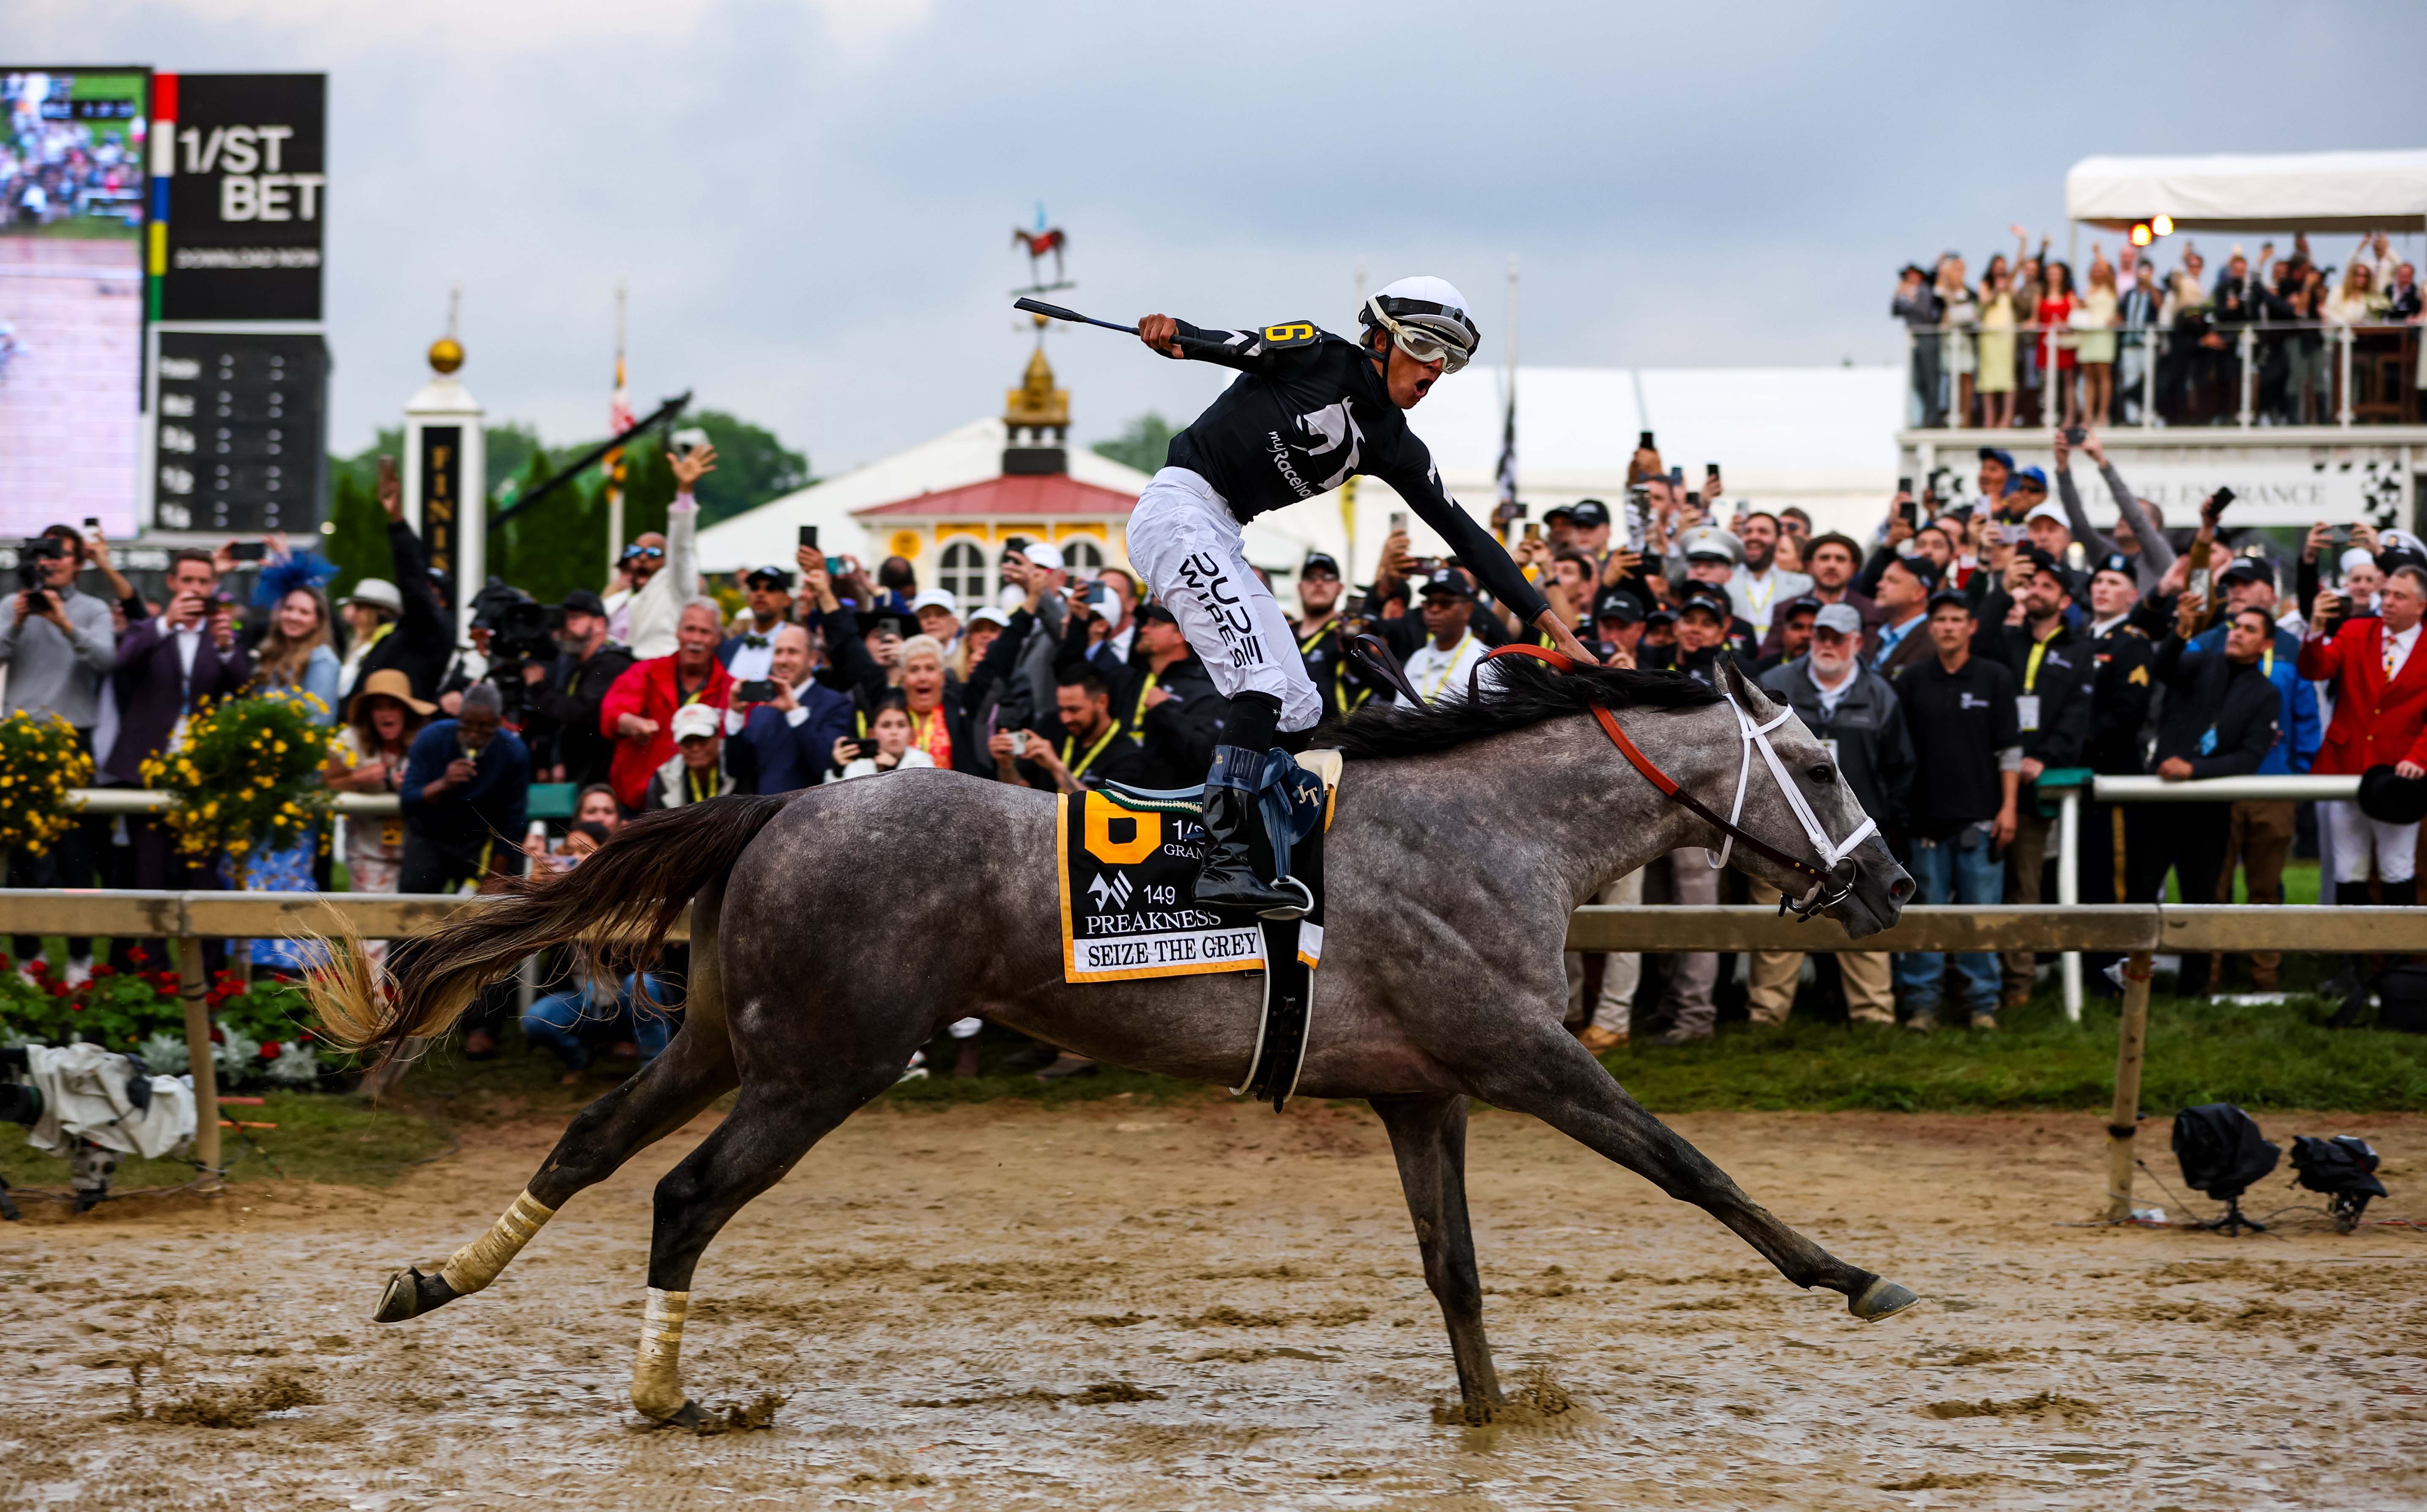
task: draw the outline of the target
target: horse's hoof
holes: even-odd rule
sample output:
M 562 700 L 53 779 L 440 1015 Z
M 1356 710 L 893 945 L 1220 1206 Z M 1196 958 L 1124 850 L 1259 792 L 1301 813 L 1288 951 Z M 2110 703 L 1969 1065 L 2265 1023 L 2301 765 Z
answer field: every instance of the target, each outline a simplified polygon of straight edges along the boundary
M 1918 1294 L 1902 1285 L 1876 1276 L 1859 1294 L 1849 1299 L 1849 1309 L 1853 1316 L 1867 1322 L 1881 1321 L 1905 1310 L 1919 1302 Z
M 660 1421 L 660 1426 L 696 1431 L 706 1420 L 704 1414 L 695 1402 L 686 1398 L 681 1406 L 672 1415 Z
M 385 1324 L 404 1321 L 430 1311 L 455 1298 L 457 1294 L 441 1276 L 420 1274 L 416 1268 L 408 1266 L 392 1274 L 374 1316 L 374 1322 Z

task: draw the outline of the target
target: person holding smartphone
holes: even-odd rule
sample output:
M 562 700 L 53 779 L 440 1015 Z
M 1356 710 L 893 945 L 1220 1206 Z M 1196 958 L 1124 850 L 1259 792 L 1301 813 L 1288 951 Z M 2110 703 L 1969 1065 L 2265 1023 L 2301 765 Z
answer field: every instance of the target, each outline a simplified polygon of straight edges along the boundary
M 1423 277 L 1393 282 L 1363 303 L 1355 342 L 1296 321 L 1240 331 L 1203 331 L 1159 313 L 1140 318 L 1140 340 L 1161 356 L 1212 362 L 1242 375 L 1172 442 L 1167 459 L 1129 516 L 1128 550 L 1230 705 L 1208 774 L 1203 818 L 1209 839 L 1193 898 L 1199 905 L 1255 914 L 1295 909 L 1296 897 L 1255 874 L 1249 854 L 1257 777 L 1277 734 L 1310 729 L 1322 715 L 1322 697 L 1306 673 L 1279 604 L 1244 558 L 1242 528 L 1257 515 L 1334 490 L 1353 475 L 1373 474 L 1394 490 L 1500 601 L 1581 664 L 1598 661 L 1511 561 L 1506 548 L 1446 494 L 1429 453 L 1405 418 L 1442 377 L 1467 365 L 1481 338 L 1465 298 L 1444 279 Z
M 35 540 L 42 550 L 30 556 L 40 586 L 19 590 L 0 626 L 0 666 L 6 675 L 5 712 L 62 719 L 74 729 L 79 745 L 90 754 L 100 709 L 103 682 L 116 661 L 116 638 L 109 602 L 77 591 L 74 578 L 86 561 L 85 540 L 69 525 L 51 525 Z M 20 850 L 8 857 L 12 886 L 91 886 L 100 845 L 106 843 L 107 821 L 78 821 L 61 839 L 41 854 Z M 70 937 L 66 963 L 53 963 L 56 979 L 80 986 L 90 975 L 90 938 Z M 40 937 L 21 935 L 13 943 L 19 963 L 38 960 L 43 949 Z

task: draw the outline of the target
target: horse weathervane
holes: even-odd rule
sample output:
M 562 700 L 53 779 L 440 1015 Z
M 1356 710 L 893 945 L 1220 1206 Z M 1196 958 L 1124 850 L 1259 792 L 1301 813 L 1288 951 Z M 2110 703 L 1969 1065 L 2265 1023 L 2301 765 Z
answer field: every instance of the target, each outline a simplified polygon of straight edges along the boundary
M 1024 247 L 1031 261 L 1033 284 L 1013 293 L 1032 295 L 1075 287 L 1064 276 L 1064 252 L 1067 246 L 1067 233 L 1059 227 L 1049 227 L 1042 202 L 1037 202 L 1034 230 L 1016 228 L 1012 234 L 1014 246 Z M 1054 282 L 1049 284 L 1042 280 L 1042 261 L 1050 252 L 1055 264 Z

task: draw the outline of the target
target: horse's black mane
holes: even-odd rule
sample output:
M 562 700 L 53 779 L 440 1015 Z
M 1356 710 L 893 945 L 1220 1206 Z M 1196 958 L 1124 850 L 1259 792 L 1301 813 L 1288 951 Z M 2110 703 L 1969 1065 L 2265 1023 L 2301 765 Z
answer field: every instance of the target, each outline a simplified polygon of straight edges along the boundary
M 1328 719 L 1310 739 L 1312 746 L 1337 748 L 1351 759 L 1403 757 L 1437 752 L 1493 735 L 1524 728 L 1559 716 L 1588 712 L 1593 707 L 1684 709 L 1718 702 L 1716 690 L 1683 674 L 1581 667 L 1564 674 L 1529 658 L 1509 657 L 1491 663 L 1500 684 L 1494 689 L 1487 677 L 1479 701 L 1469 703 L 1462 696 L 1419 710 L 1376 702 L 1344 718 Z

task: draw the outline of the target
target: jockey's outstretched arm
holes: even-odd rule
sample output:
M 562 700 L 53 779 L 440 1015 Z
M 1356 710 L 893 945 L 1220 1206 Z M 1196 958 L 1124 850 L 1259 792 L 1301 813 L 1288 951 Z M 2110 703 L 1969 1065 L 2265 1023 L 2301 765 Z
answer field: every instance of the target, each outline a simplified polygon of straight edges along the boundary
M 1442 539 L 1496 601 L 1551 637 L 1557 648 L 1583 663 L 1597 664 L 1598 659 L 1556 615 L 1501 545 L 1444 492 L 1427 448 L 1411 431 L 1401 430 L 1398 444 L 1361 468 L 1392 487 Z M 1267 377 L 1294 350 L 1273 345 L 1259 331 L 1198 328 L 1171 317 L 1154 316 L 1141 320 L 1140 335 L 1148 347 L 1168 357 L 1212 363 L 1252 375 Z

